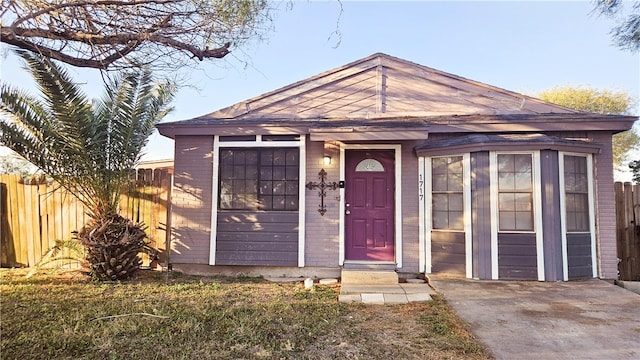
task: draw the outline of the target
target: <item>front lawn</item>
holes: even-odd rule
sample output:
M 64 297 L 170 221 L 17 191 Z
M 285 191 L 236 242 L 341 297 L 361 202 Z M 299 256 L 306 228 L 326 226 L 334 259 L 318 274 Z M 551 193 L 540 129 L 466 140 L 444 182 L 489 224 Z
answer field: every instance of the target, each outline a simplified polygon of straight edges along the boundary
M 258 278 L 199 277 L 173 274 L 169 277 L 159 272 L 145 271 L 135 280 L 124 283 L 94 283 L 78 272 L 46 271 L 26 280 L 26 270 L 1 269 L 0 273 L 1 359 L 309 359 L 488 359 L 485 349 L 471 337 L 443 299 L 437 297 L 428 304 L 388 305 L 387 306 L 337 303 L 339 288 L 318 286 L 312 291 L 305 290 L 301 283 L 277 284 Z

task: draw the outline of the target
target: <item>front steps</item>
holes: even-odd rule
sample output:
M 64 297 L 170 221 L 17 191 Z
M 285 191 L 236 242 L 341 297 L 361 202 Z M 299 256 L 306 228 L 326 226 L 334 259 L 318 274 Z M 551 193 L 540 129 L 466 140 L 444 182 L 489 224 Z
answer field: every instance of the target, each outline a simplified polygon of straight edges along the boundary
M 399 278 L 396 269 L 396 264 L 392 262 L 379 262 L 345 261 L 344 265 L 341 272 L 341 290 L 338 301 L 346 303 L 358 302 L 370 304 L 403 304 L 413 302 L 423 302 L 430 301 L 433 290 L 425 283 L 399 283 Z
M 374 285 L 395 285 L 399 283 L 398 278 L 398 274 L 392 270 L 376 270 L 344 269 L 343 267 L 341 275 L 341 284 Z
M 341 284 L 374 285 L 394 285 L 399 283 L 398 279 L 398 275 L 395 270 L 397 265 L 393 262 L 381 262 L 359 261 L 345 261 L 341 273 Z

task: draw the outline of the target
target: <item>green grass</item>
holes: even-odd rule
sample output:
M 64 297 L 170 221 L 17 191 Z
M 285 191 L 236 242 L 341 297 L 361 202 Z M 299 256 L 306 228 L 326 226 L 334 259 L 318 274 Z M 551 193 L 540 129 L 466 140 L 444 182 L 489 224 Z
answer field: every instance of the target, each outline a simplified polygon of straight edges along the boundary
M 5 359 L 330 359 L 369 359 L 388 358 L 411 359 L 487 358 L 485 350 L 470 336 L 441 297 L 430 303 L 389 306 L 367 306 L 356 304 L 337 303 L 338 287 L 317 287 L 312 291 L 305 290 L 301 284 L 275 284 L 256 278 L 201 277 L 173 275 L 168 279 L 165 274 L 145 270 L 138 279 L 124 283 L 94 283 L 78 273 L 48 271 L 25 279 L 26 270 L 0 270 L 1 347 L 0 358 Z

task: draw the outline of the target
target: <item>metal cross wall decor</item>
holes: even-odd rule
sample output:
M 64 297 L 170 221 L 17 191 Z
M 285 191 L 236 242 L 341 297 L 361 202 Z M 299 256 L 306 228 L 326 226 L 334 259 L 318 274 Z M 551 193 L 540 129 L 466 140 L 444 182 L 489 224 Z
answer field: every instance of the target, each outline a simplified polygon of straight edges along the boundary
M 310 182 L 305 185 L 307 189 L 311 190 L 315 189 L 319 189 L 319 195 L 321 199 L 318 211 L 322 217 L 326 212 L 326 207 L 324 203 L 324 199 L 326 195 L 326 189 L 335 190 L 338 188 L 338 183 L 334 182 L 329 183 L 324 180 L 326 180 L 327 172 L 322 168 L 318 174 L 320 179 L 320 183 L 314 182 Z

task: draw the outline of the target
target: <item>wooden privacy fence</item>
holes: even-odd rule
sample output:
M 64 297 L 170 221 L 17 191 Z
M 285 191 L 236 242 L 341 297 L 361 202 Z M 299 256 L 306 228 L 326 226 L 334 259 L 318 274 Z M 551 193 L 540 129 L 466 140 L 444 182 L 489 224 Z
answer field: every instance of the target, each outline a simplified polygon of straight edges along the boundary
M 35 265 L 49 249 L 55 245 L 56 240 L 64 240 L 72 238 L 72 232 L 80 229 L 88 219 L 85 208 L 72 194 L 53 183 L 40 183 L 30 184 L 23 182 L 19 175 L 6 175 L 0 175 L 0 260 L 2 267 L 27 267 Z M 170 218 L 169 205 L 172 175 L 163 169 L 141 169 L 132 174 L 130 185 L 121 198 L 120 209 L 122 215 L 136 222 L 143 222 L 147 227 L 147 234 L 151 240 L 151 246 L 157 250 L 158 262 L 143 253 L 143 265 L 152 266 L 165 260 L 168 222 Z
M 615 190 L 616 214 L 616 228 L 618 266 L 620 280 L 626 280 L 633 281 L 640 280 L 640 185 L 633 185 L 627 182 L 626 183 L 616 182 L 614 186 Z

